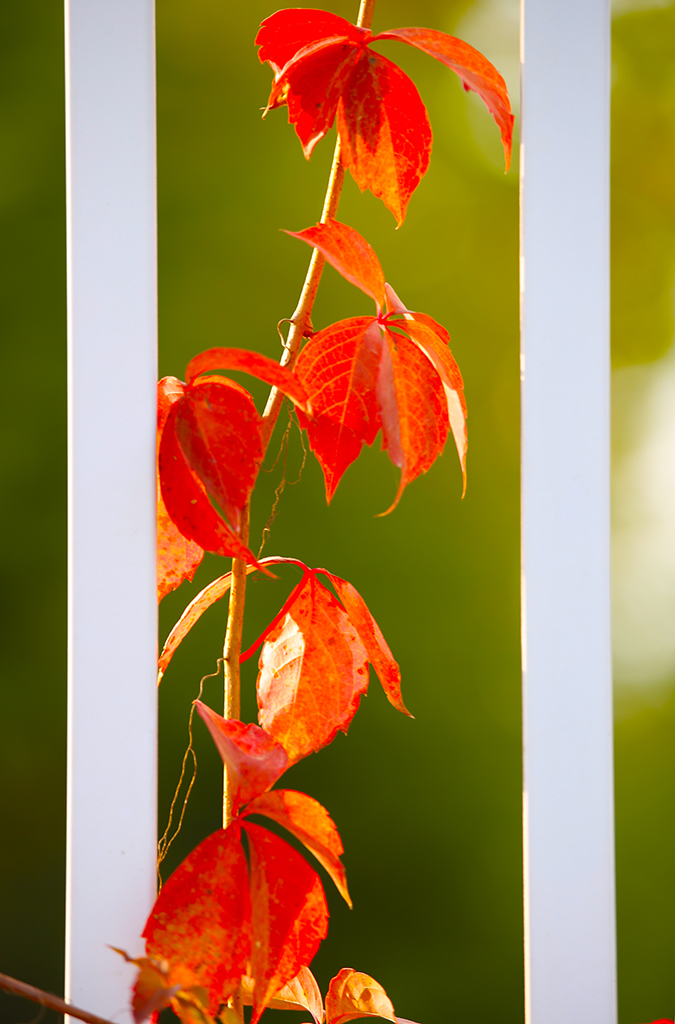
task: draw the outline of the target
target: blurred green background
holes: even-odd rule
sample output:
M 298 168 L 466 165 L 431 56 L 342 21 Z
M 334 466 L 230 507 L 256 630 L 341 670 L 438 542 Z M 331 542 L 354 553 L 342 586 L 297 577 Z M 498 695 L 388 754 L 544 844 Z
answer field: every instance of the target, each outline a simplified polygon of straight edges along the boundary
M 412 74 L 429 109 L 435 140 L 431 166 L 399 231 L 383 205 L 347 181 L 339 216 L 362 232 L 378 252 L 387 277 L 409 307 L 426 311 L 447 327 L 464 377 L 470 413 L 469 490 L 462 503 L 460 472 L 452 449 L 406 492 L 396 513 L 379 520 L 395 491 L 397 473 L 375 446 L 348 471 L 330 508 L 326 508 L 320 471 L 312 456 L 298 484 L 286 489 L 265 553 L 295 556 L 348 578 L 362 592 L 403 668 L 405 698 L 416 720 L 404 719 L 388 705 L 375 680 L 347 736 L 293 768 L 285 780 L 323 801 L 341 829 L 355 910 L 348 912 L 327 885 L 332 929 L 314 964 L 322 988 L 343 965 L 365 970 L 385 985 L 399 1014 L 421 1021 L 522 1021 L 522 955 L 518 492 L 518 165 L 505 177 L 500 165 L 500 143 L 487 113 L 443 66 L 395 43 L 385 52 Z M 0 214 L 3 240 L 0 284 L 3 333 L 2 472 L 0 793 L 0 970 L 56 992 L 62 985 L 65 767 L 65 279 L 62 14 L 60 0 L 5 0 L 0 6 Z M 158 0 L 160 372 L 181 375 L 190 356 L 218 343 L 280 353 L 275 324 L 294 310 L 309 250 L 277 229 L 300 230 L 319 219 L 333 140 L 323 140 L 308 164 L 282 109 L 261 120 L 271 75 L 256 62 L 253 40 L 258 23 L 275 9 L 259 0 Z M 675 264 L 675 5 L 623 13 L 615 22 L 613 230 L 615 356 L 620 367 L 656 359 L 670 346 L 673 332 L 672 287 Z M 617 731 L 617 805 L 621 1022 L 627 1024 L 675 1014 L 675 697 L 670 686 L 623 692 Z M 165 676 L 160 696 L 160 821 L 163 828 L 186 740 L 186 719 L 201 676 L 214 670 L 222 640 L 225 606 L 215 606 L 196 627 Z M 478 15 L 516 7 L 505 0 L 378 0 L 374 28 L 418 23 L 460 34 Z M 200 770 L 182 834 L 172 849 L 172 866 L 219 823 L 220 762 L 200 722 L 195 729 Z M 315 309 L 314 327 L 371 310 L 367 298 L 327 269 Z M 250 585 L 246 638 L 253 638 L 269 621 L 298 575 L 289 567 L 276 582 L 259 580 Z M 226 568 L 223 560 L 208 555 L 194 582 L 166 598 L 160 611 L 162 639 L 194 593 Z M 253 537 L 260 536 L 279 478 L 279 467 L 262 477 L 255 501 Z M 32 1020 L 34 1008 L 0 993 L 2 1024 Z M 255 669 L 247 664 L 243 716 L 253 718 Z M 295 433 L 289 453 L 289 478 L 295 479 L 302 453 Z M 331 10 L 353 19 L 357 0 L 332 0 Z M 220 683 L 207 679 L 204 698 L 218 709 Z

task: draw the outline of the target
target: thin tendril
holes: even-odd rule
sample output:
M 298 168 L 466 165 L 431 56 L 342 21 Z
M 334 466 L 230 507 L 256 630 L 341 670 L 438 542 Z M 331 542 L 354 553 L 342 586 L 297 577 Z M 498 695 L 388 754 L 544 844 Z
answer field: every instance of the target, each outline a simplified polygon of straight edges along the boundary
M 261 535 L 261 543 L 256 558 L 259 559 L 271 532 L 271 528 L 276 517 L 278 506 L 286 485 L 293 486 L 300 482 L 306 464 L 308 453 L 303 433 L 292 409 L 290 407 L 288 413 L 289 417 L 288 424 L 285 430 L 280 450 L 274 465 L 278 462 L 283 448 L 283 470 L 281 480 L 275 490 L 275 496 L 270 515 Z M 303 452 L 303 456 L 297 478 L 291 481 L 286 479 L 289 437 L 293 425 L 297 426 Z
M 195 706 L 194 701 L 191 706 L 188 722 L 189 743 L 183 757 L 180 775 L 171 804 L 166 828 L 158 844 L 157 872 L 160 891 L 162 886 L 161 865 L 167 855 L 169 849 L 181 830 L 188 803 L 196 778 L 198 767 L 196 753 L 193 746 L 193 735 L 192 728 Z M 184 798 L 179 820 L 173 835 L 169 839 L 169 834 L 173 822 L 173 818 L 181 787 L 185 778 L 188 760 L 191 755 L 193 766 L 191 778 Z M 200 682 L 198 700 L 202 697 L 204 684 L 207 679 L 216 678 L 220 673 L 223 662 L 222 659 L 218 659 L 216 672 L 204 676 Z

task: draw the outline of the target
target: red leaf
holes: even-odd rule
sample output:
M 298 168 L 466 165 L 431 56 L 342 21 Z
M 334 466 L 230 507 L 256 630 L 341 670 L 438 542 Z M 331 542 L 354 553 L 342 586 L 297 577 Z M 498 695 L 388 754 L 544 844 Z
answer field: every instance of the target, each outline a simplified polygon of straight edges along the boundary
M 300 382 L 293 372 L 271 359 L 255 351 L 227 348 L 212 348 L 201 353 L 191 360 L 186 369 L 186 378 L 188 385 L 192 384 L 199 375 L 219 369 L 239 370 L 250 374 L 280 390 L 306 412 L 310 411 L 307 406 L 307 396 Z
M 284 748 L 255 724 L 245 724 L 236 720 L 226 720 L 198 699 L 194 705 L 204 721 L 225 764 L 230 770 L 230 783 L 234 788 L 232 812 L 235 816 L 240 807 L 263 793 L 273 785 L 286 769 L 288 758 Z
M 302 1010 L 307 1009 L 312 1015 L 317 1024 L 322 1024 L 325 1016 L 321 994 L 317 982 L 309 968 L 304 967 L 298 972 L 297 976 L 277 991 L 268 1004 L 270 1009 L 293 1010 Z M 246 976 L 242 980 L 242 1002 L 244 1006 L 252 1005 L 254 985 L 253 979 Z
M 161 493 L 159 474 L 159 466 L 157 466 L 157 574 L 158 602 L 172 590 L 177 588 L 185 579 L 192 580 L 195 570 L 202 560 L 204 552 L 200 546 L 184 537 L 169 517 Z M 183 395 L 185 388 L 184 384 L 175 377 L 166 377 L 158 382 L 158 444 L 171 405 Z
M 458 74 L 467 89 L 473 90 L 482 98 L 500 129 L 505 154 L 506 170 L 510 167 L 513 121 L 513 117 L 505 81 L 498 71 L 484 55 L 464 41 L 439 31 L 412 27 L 385 31 L 372 38 L 372 42 L 389 39 L 399 40 L 414 46 L 445 64 Z
M 287 231 L 286 233 L 304 241 L 320 250 L 329 262 L 347 280 L 361 289 L 375 301 L 379 313 L 384 305 L 385 297 L 385 279 L 380 263 L 373 249 L 359 233 L 349 226 L 335 220 L 330 220 L 325 223 L 319 223 L 300 232 Z
M 331 500 L 344 471 L 359 455 L 364 443 L 372 444 L 381 425 L 377 387 L 383 344 L 382 334 L 374 317 L 359 317 L 341 321 L 314 335 L 300 354 L 295 370 L 308 391 L 315 418 L 308 421 L 301 417 L 302 425 L 307 428 L 310 444 L 324 471 L 327 502 Z
M 461 373 L 449 347 L 451 339 L 447 331 L 428 315 L 408 311 L 391 287 L 387 283 L 386 288 L 388 309 L 400 312 L 404 315 L 404 321 L 396 321 L 396 326 L 405 332 L 418 346 L 430 360 L 442 381 L 447 403 L 448 421 L 453 434 L 463 474 L 464 492 L 466 491 L 466 458 L 468 443 L 466 424 L 467 410 Z
M 322 38 L 344 36 L 357 44 L 364 37 L 365 33 L 347 20 L 329 12 L 317 9 L 292 8 L 280 10 L 262 22 L 254 43 L 260 46 L 259 55 L 260 63 L 268 62 L 275 72 L 280 72 L 299 50 Z
M 250 954 L 250 908 L 247 864 L 240 840 L 240 826 L 235 823 L 226 830 L 218 830 L 199 845 L 167 880 L 159 895 L 143 932 L 149 957 L 164 959 L 188 972 L 208 993 L 210 1015 L 215 1016 L 220 1006 L 237 988 Z
M 409 200 L 428 168 L 432 142 L 432 134 L 426 109 L 412 81 L 392 62 L 371 50 L 365 50 L 355 64 L 338 106 L 337 126 L 342 145 L 342 160 L 361 190 L 369 189 L 377 198 L 381 198 L 400 226 L 403 222 Z
M 191 471 L 176 437 L 175 422 L 178 406 L 177 402 L 170 410 L 161 438 L 159 455 L 160 475 L 162 495 L 168 514 L 183 536 L 205 549 L 222 555 L 240 558 L 257 565 L 257 561 L 235 532 L 218 514 L 209 501 L 205 489 L 195 474 Z
M 331 980 L 326 1000 L 326 1024 L 344 1024 L 348 1021 L 366 1017 L 377 1017 L 396 1022 L 393 1006 L 382 986 L 370 976 L 349 968 L 343 968 L 336 977 Z
M 447 409 L 442 383 L 430 362 L 415 344 L 406 338 L 387 331 L 378 387 L 381 404 L 383 446 L 393 463 L 401 469 L 401 478 L 397 494 L 386 514 L 395 508 L 405 487 L 418 476 L 427 471 L 443 449 L 448 432 Z
M 375 671 L 389 701 L 398 710 L 412 718 L 403 701 L 401 693 L 401 676 L 400 669 L 377 623 L 374 619 L 362 597 L 350 583 L 324 570 L 319 570 L 327 576 L 335 588 L 338 597 L 344 606 L 351 623 L 356 629 L 360 639 L 366 650 L 369 661 Z
M 187 387 L 184 395 L 175 405 L 175 432 L 186 460 L 205 486 L 207 493 L 218 503 L 230 525 L 237 533 L 240 528 L 240 514 L 251 493 L 262 460 L 261 419 L 249 394 L 244 388 L 226 378 L 213 376 L 200 380 Z
M 247 822 L 243 826 L 249 839 L 251 872 L 251 917 L 254 940 L 251 949 L 251 973 L 255 981 L 252 1024 L 256 1024 L 265 1008 L 277 991 L 294 978 L 302 967 L 308 966 L 327 932 L 328 911 L 321 883 L 317 874 L 297 852 L 280 838 L 261 827 Z
M 366 651 L 342 607 L 328 590 L 321 585 L 312 572 L 296 590 L 293 602 L 268 636 L 261 653 L 257 687 L 260 725 L 287 750 L 290 764 L 330 743 L 339 729 L 346 731 L 368 686 L 368 672 Z
M 329 874 L 342 896 L 351 908 L 352 903 L 348 892 L 344 867 L 339 859 L 344 851 L 337 829 L 326 809 L 317 801 L 308 795 L 292 790 L 275 790 L 262 794 L 250 803 L 244 813 L 265 815 L 284 827 L 300 840 L 316 857 Z

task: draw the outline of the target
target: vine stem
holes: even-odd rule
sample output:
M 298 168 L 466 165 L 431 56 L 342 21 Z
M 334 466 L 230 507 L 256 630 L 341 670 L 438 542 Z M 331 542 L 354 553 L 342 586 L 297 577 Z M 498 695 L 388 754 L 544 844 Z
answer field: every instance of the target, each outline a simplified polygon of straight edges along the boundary
M 224 718 L 240 718 L 240 661 L 247 577 L 245 560 L 233 559 L 232 576 L 227 625 L 223 652 L 224 668 Z M 303 338 L 311 332 L 311 314 L 325 262 L 324 255 L 314 248 L 299 300 L 290 322 L 290 328 L 280 363 L 292 369 L 299 353 Z M 338 135 L 320 222 L 324 223 L 336 216 L 344 180 L 345 170 L 341 157 L 341 143 Z M 283 402 L 283 393 L 272 387 L 262 418 L 262 445 L 265 453 Z M 227 827 L 232 819 L 232 789 L 229 783 L 227 767 L 225 767 L 223 793 L 223 828 Z M 375 0 L 360 0 L 357 26 L 371 28 Z M 247 546 L 249 541 L 250 499 L 241 513 L 241 539 Z
M 8 976 L 0 973 L 0 989 L 35 1002 L 59 1014 L 69 1015 L 90 1024 L 110 1024 L 108 1020 L 76 1007 L 57 996 Z

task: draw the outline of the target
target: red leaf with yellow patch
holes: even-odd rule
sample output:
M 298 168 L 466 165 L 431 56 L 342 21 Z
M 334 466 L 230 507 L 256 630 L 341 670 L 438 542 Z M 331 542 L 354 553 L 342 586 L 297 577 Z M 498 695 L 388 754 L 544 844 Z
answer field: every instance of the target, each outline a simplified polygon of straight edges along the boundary
M 244 814 L 259 814 L 267 816 L 287 829 L 311 851 L 328 873 L 348 905 L 353 906 L 347 888 L 345 868 L 339 859 L 344 851 L 338 831 L 327 810 L 317 801 L 306 794 L 292 790 L 273 790 L 255 798 L 245 809 Z
M 225 764 L 229 768 L 228 776 L 232 791 L 232 812 L 235 816 L 238 809 L 269 789 L 285 771 L 288 763 L 288 757 L 283 747 L 261 728 L 254 724 L 245 724 L 240 721 L 225 719 L 199 700 L 194 705 L 204 721 Z
M 327 932 L 328 924 L 328 909 L 319 877 L 299 853 L 276 835 L 257 825 L 247 822 L 243 826 L 249 840 L 251 878 L 250 883 L 251 915 L 253 939 L 251 950 L 251 975 L 254 980 L 252 1024 L 256 1024 L 264 1010 L 278 990 L 295 978 L 301 968 L 309 965 Z
M 158 463 L 157 468 L 157 585 L 159 602 L 168 593 L 179 586 L 185 580 L 192 580 L 195 572 L 203 557 L 204 551 L 200 546 L 182 535 L 169 516 L 162 498 Z M 184 394 L 185 385 L 175 377 L 166 377 L 158 382 L 158 451 L 160 437 L 171 406 L 176 401 Z
M 337 109 L 337 127 L 342 146 L 342 159 L 361 191 L 369 190 L 387 206 L 400 226 L 404 220 L 410 198 L 428 169 L 432 144 L 432 133 L 426 109 L 415 86 L 408 76 L 386 57 L 366 48 L 355 63 Z
M 182 863 L 163 886 L 144 929 L 147 953 L 152 959 L 163 959 L 185 971 L 185 985 L 200 984 L 208 993 L 208 1012 L 215 1017 L 220 1006 L 238 987 L 251 953 L 250 932 L 251 916 L 247 865 L 240 839 L 240 826 L 236 822 L 226 830 L 219 830 L 203 841 Z M 175 966 L 170 976 L 179 982 L 183 980 Z
M 368 665 L 366 651 L 342 606 L 328 590 L 321 585 L 312 572 L 294 591 L 292 603 L 267 635 L 260 657 L 257 687 L 260 725 L 287 750 L 290 764 L 330 743 L 339 729 L 346 731 L 368 686 Z
M 294 124 L 306 158 L 333 124 L 336 114 L 344 161 L 362 190 L 367 188 L 383 200 L 401 225 L 410 196 L 428 168 L 432 139 L 427 113 L 413 83 L 396 65 L 370 48 L 372 42 L 394 40 L 405 42 L 440 60 L 459 75 L 465 87 L 479 93 L 500 128 L 508 170 L 513 120 L 504 79 L 489 61 L 472 46 L 444 33 L 420 28 L 395 29 L 375 35 L 325 11 L 306 9 L 280 10 L 262 23 L 256 41 L 261 62 L 268 62 L 275 73 L 267 110 L 288 104 L 290 123 Z
M 257 687 L 260 725 L 286 748 L 291 764 L 330 743 L 338 730 L 346 731 L 368 686 L 368 661 L 372 662 L 390 702 L 407 714 L 400 692 L 400 671 L 378 627 L 358 592 L 346 582 L 322 569 L 312 570 L 295 559 L 274 559 L 276 563 L 291 562 L 303 568 L 303 578 L 291 593 L 281 610 L 260 637 L 240 658 L 243 662 L 263 643 Z M 326 573 L 345 600 L 344 607 L 319 580 L 316 573 Z
M 151 1016 L 157 1016 L 158 1012 L 169 1004 L 172 998 L 181 988 L 181 984 L 172 984 L 169 975 L 169 967 L 165 961 L 157 961 L 147 957 L 131 958 L 124 950 L 114 947 L 110 947 L 128 962 L 138 967 L 139 972 L 132 988 L 132 1010 L 135 1024 L 139 1024 Z

